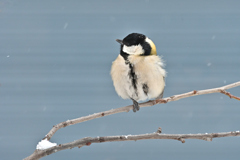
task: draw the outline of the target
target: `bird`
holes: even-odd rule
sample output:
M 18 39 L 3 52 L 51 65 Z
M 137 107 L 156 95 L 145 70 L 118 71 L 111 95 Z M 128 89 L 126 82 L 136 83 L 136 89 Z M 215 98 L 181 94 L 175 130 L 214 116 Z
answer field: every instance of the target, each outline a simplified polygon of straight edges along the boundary
M 118 95 L 124 99 L 131 99 L 133 103 L 133 113 L 140 109 L 138 101 L 144 101 L 148 99 L 162 99 L 164 91 L 165 86 L 165 82 L 166 72 L 164 68 L 164 64 L 162 59 L 157 53 L 156 47 L 152 40 L 143 34 L 137 33 L 132 33 L 128 35 L 122 40 L 118 39 L 115 40 L 120 44 L 120 53 L 116 59 L 112 64 L 111 71 L 111 75 L 115 89 Z

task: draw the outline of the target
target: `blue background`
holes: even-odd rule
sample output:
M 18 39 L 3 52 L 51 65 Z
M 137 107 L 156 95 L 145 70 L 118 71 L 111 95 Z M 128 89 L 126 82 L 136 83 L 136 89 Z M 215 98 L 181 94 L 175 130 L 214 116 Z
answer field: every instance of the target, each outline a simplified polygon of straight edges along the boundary
M 168 73 L 164 97 L 196 90 L 218 87 L 232 83 L 240 80 L 240 1 L 234 0 L 223 1 L 215 0 L 189 1 L 170 0 L 112 1 L 108 0 L 96 1 L 55 0 L 49 1 L 11 0 L 0 0 L 0 7 L 0 129 L 0 151 L 1 159 L 22 159 L 32 154 L 37 144 L 54 125 L 63 121 L 131 104 L 131 100 L 124 100 L 117 96 L 113 87 L 110 75 L 111 64 L 119 53 L 120 46 L 114 39 L 121 39 L 130 33 L 135 32 L 143 33 L 153 40 L 157 47 L 158 54 L 162 56 L 166 64 L 166 69 Z M 217 93 L 188 98 L 147 108 L 143 108 L 138 112 L 121 113 L 97 119 L 61 129 L 53 137 L 51 141 L 60 144 L 86 137 L 151 133 L 161 127 L 164 133 L 176 134 L 181 133 L 203 133 L 235 131 L 240 129 L 240 102 L 221 94 Z M 183 145 L 180 141 L 168 140 L 145 140 L 133 142 L 118 142 L 95 144 L 80 149 L 76 148 L 59 152 L 43 158 L 47 160 L 54 159 L 62 160 L 67 159 L 83 159 L 126 160 L 164 159 L 193 160 L 212 159 L 225 160 L 239 157 L 240 137 L 235 137 L 215 139 L 211 142 L 196 140 L 187 140 Z M 228 90 L 236 96 L 240 96 L 240 87 Z

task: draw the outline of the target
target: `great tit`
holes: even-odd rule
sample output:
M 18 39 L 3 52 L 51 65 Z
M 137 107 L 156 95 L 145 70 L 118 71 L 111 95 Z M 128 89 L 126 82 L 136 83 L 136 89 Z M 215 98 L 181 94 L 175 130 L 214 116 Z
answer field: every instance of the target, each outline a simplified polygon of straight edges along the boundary
M 155 43 L 143 34 L 135 33 L 131 33 L 122 40 L 116 39 L 117 42 L 121 44 L 120 53 L 117 58 L 112 64 L 111 71 L 111 75 L 115 89 L 118 95 L 125 99 L 131 99 L 133 102 L 133 111 L 135 112 L 139 110 L 139 105 L 137 101 L 143 101 L 148 99 L 161 98 L 163 97 L 163 92 L 164 92 L 166 72 L 163 68 L 164 65 L 162 59 L 157 55 Z

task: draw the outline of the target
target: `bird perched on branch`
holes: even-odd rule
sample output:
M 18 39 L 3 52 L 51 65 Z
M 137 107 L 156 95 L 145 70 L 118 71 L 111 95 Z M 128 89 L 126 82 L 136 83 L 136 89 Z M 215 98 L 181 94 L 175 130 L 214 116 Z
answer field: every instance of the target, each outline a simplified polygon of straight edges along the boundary
M 111 70 L 111 74 L 114 86 L 117 93 L 120 96 L 124 99 L 131 99 L 133 102 L 133 111 L 135 112 L 139 110 L 139 105 L 137 101 L 143 101 L 149 99 L 158 98 L 162 98 L 164 92 L 166 72 L 163 68 L 163 63 L 161 58 L 157 55 L 156 48 L 155 44 L 149 38 L 142 34 L 136 33 L 131 33 L 122 40 L 117 39 L 116 41 L 121 44 L 120 54 L 114 62 L 113 62 Z

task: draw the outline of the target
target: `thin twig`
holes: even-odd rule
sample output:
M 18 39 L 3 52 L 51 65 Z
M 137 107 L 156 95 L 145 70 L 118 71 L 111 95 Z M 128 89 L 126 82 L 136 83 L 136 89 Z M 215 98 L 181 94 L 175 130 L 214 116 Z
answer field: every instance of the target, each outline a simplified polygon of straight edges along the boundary
M 185 144 L 185 139 L 200 139 L 210 141 L 214 138 L 236 136 L 240 136 L 239 131 L 233 132 L 216 133 L 206 134 L 161 134 L 161 128 L 159 128 L 157 132 L 149 134 L 135 135 L 116 136 L 98 137 L 93 138 L 89 137 L 84 138 L 73 142 L 63 144 L 44 150 L 35 150 L 33 154 L 24 159 L 27 160 L 34 160 L 39 159 L 50 154 L 63 150 L 75 147 L 89 146 L 93 143 L 109 142 L 118 141 L 127 141 L 147 139 L 171 139 L 180 141 Z M 240 98 L 233 95 L 225 91 L 226 90 L 235 87 L 240 86 L 240 80 L 239 82 L 233 83 L 222 87 L 204 90 L 195 91 L 195 90 L 190 92 L 177 95 L 161 99 L 154 100 L 143 103 L 140 104 L 140 107 L 147 107 L 162 103 L 168 103 L 166 102 L 176 101 L 180 99 L 198 95 L 214 93 L 218 93 L 219 92 L 224 94 L 232 98 L 239 100 Z M 43 139 L 47 139 L 50 140 L 53 135 L 61 128 L 97 118 L 123 112 L 128 112 L 133 109 L 133 105 L 128 106 L 97 113 L 90 115 L 62 122 L 54 126 L 50 131 Z
M 198 95 L 208 94 L 215 93 L 223 93 L 225 90 L 239 86 L 240 86 L 240 81 L 235 83 L 234 83 L 217 88 L 202 90 L 196 91 L 196 90 L 189 92 L 172 96 L 170 97 L 165 98 L 156 100 L 152 100 L 142 103 L 139 104 L 140 107 L 149 107 L 157 104 L 170 102 L 172 101 L 176 101 L 180 99 Z M 130 105 L 129 106 L 118 108 L 110 110 L 92 114 L 90 115 L 74 119 L 65 121 L 66 122 L 62 122 L 54 126 L 53 127 L 49 132 L 43 139 L 46 139 L 46 137 L 49 141 L 51 138 L 57 131 L 58 130 L 67 126 L 72 125 L 83 122 L 98 118 L 118 113 L 124 112 L 128 112 L 134 108 L 132 107 L 134 106 Z M 235 96 L 231 95 L 231 97 L 239 100 L 240 98 Z M 229 97 L 229 94 L 225 94 L 228 95 Z
M 84 146 L 89 146 L 93 143 L 113 142 L 120 141 L 133 141 L 151 139 L 168 139 L 182 141 L 180 142 L 185 143 L 185 139 L 196 139 L 208 141 L 212 141 L 213 138 L 228 137 L 240 136 L 240 132 L 239 131 L 236 131 L 232 132 L 213 133 L 189 134 L 161 134 L 158 132 L 147 134 L 131 135 L 111 136 L 101 137 L 97 137 L 91 138 L 93 137 L 87 137 L 68 143 L 58 145 L 54 147 L 43 150 L 36 150 L 33 154 L 23 160 L 36 160 L 59 151 L 69 149 L 76 147 L 80 148 Z
M 220 92 L 230 97 L 231 98 L 233 98 L 240 101 L 240 98 L 235 96 L 231 94 L 229 93 L 231 92 L 225 92 L 227 91 L 223 90 Z

